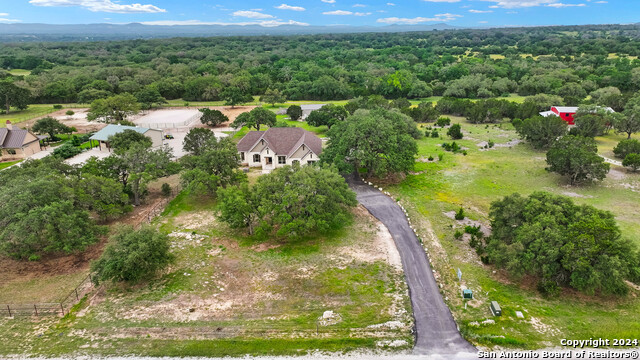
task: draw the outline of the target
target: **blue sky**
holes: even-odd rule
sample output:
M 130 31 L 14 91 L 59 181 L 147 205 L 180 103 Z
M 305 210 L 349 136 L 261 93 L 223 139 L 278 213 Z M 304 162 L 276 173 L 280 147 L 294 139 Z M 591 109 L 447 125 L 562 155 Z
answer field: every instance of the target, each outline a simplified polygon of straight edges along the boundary
M 265 26 L 273 26 L 281 24 L 312 25 L 335 25 L 339 24 L 379 26 L 393 24 L 431 24 L 444 22 L 456 26 L 476 27 L 495 26 L 624 23 L 640 22 L 640 7 L 637 0 L 323 0 L 115 0 L 0 0 L 0 22 L 42 23 L 59 24 L 107 22 L 111 23 L 182 24 L 259 24 Z

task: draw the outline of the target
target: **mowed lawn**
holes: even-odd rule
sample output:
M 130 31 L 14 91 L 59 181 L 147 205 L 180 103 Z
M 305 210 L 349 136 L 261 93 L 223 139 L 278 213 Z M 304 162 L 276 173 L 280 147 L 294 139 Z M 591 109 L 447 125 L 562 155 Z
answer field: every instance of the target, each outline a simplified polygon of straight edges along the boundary
M 0 127 L 6 127 L 6 121 L 9 120 L 13 123 L 16 124 L 33 119 L 34 118 L 48 114 L 56 111 L 52 105 L 42 104 L 34 104 L 29 106 L 26 110 L 20 110 L 15 108 L 11 108 L 10 114 L 6 114 L 4 111 L 0 112 Z
M 559 345 L 559 336 L 579 339 L 592 337 L 615 338 L 637 338 L 640 333 L 640 307 L 639 292 L 633 290 L 628 297 L 590 297 L 568 290 L 558 298 L 545 299 L 536 291 L 534 279 L 514 280 L 491 266 L 483 265 L 466 241 L 456 240 L 453 235 L 456 229 L 464 230 L 464 226 L 443 214 L 463 207 L 468 217 L 488 224 L 488 214 L 491 202 L 515 192 L 527 195 L 534 191 L 548 191 L 556 194 L 570 196 L 578 203 L 591 205 L 613 212 L 616 216 L 624 237 L 631 239 L 640 246 L 640 213 L 636 210 L 640 200 L 640 174 L 635 174 L 614 166 L 607 179 L 602 183 L 577 187 L 568 186 L 562 177 L 546 171 L 545 152 L 534 150 L 526 143 L 516 144 L 517 135 L 510 124 L 494 125 L 474 125 L 466 123 L 463 118 L 452 117 L 453 121 L 461 123 L 466 138 L 457 142 L 468 150 L 466 156 L 443 151 L 439 144 L 452 141 L 440 132 L 442 139 L 425 138 L 419 141 L 419 156 L 423 158 L 443 156 L 442 162 L 417 162 L 413 174 L 400 184 L 387 188 L 409 208 L 412 219 L 425 219 L 417 224 L 420 234 L 428 238 L 427 221 L 432 225 L 441 247 L 425 240 L 433 265 L 444 280 L 448 301 L 465 335 L 476 342 L 490 346 L 496 345 L 523 348 L 539 348 Z M 493 300 L 498 301 L 502 307 L 504 315 L 493 324 L 481 324 L 483 320 L 491 318 L 489 303 Z M 460 294 L 461 284 L 473 290 L 474 297 L 465 310 Z M 490 140 L 496 143 L 494 149 L 481 151 L 478 144 Z M 598 139 L 601 144 L 617 142 L 617 134 Z M 462 272 L 462 284 L 458 282 L 456 271 L 459 267 Z M 517 319 L 515 311 L 522 311 L 525 319 Z M 499 147 L 509 143 L 513 146 Z

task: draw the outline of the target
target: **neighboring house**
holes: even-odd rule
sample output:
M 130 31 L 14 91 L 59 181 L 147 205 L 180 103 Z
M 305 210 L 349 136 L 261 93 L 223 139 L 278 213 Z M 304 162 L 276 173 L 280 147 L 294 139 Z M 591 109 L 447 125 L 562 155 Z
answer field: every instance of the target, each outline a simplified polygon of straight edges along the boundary
M 307 104 L 305 105 L 300 105 L 302 110 L 302 115 L 300 119 L 300 120 L 304 120 L 308 117 L 311 112 L 315 110 L 318 110 L 327 104 Z
M 326 105 L 327 104 L 307 104 L 303 105 L 300 105 L 302 112 L 302 114 L 299 120 L 300 121 L 305 120 L 309 115 L 312 111 L 317 110 Z M 281 108 L 276 111 L 276 115 L 286 115 L 287 113 L 288 108 Z
M 97 140 L 101 151 L 103 146 L 110 151 L 110 146 L 108 141 L 109 137 L 122 132 L 126 130 L 133 130 L 146 136 L 152 139 L 152 148 L 161 147 L 163 144 L 163 134 L 162 130 L 120 125 L 116 125 L 110 124 L 96 133 L 90 137 L 90 140 Z
M 578 110 L 578 107 L 558 106 L 552 106 L 550 111 L 539 112 L 541 113 L 539 114 L 545 117 L 552 116 L 557 116 L 564 120 L 570 125 L 575 125 L 574 116 Z M 616 112 L 611 108 L 606 106 L 605 110 L 609 112 Z
M 293 127 L 291 128 L 270 128 L 266 131 L 252 131 L 245 135 L 237 145 L 241 158 L 241 163 L 250 167 L 260 167 L 264 170 L 270 170 L 287 165 L 291 165 L 295 163 L 303 165 L 314 163 L 319 160 L 319 156 L 322 151 L 322 141 L 314 134 L 301 128 Z
M 40 137 L 27 130 L 13 127 L 12 122 L 8 121 L 6 123 L 6 128 L 0 128 L 0 161 L 6 161 L 23 159 L 41 151 L 40 140 L 47 137 L 43 136 Z

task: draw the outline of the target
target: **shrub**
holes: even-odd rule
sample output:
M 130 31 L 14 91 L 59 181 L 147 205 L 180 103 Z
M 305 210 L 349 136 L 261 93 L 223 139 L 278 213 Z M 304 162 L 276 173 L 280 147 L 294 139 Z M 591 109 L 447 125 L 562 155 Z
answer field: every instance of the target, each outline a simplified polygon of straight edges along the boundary
M 434 138 L 438 138 L 439 136 L 439 134 L 437 130 L 433 130 L 431 133 L 431 137 Z
M 460 151 L 461 149 L 459 145 L 454 141 L 455 142 L 449 143 L 444 143 L 442 144 L 442 148 L 447 151 L 453 152 L 455 153 Z
M 124 226 L 117 229 L 101 257 L 91 265 L 91 271 L 95 274 L 93 278 L 96 283 L 108 281 L 136 283 L 143 279 L 148 278 L 154 275 L 173 261 L 174 257 L 170 252 L 170 244 L 168 236 L 151 227 L 144 227 L 137 231 L 131 226 Z
M 460 124 L 453 124 L 449 129 L 447 132 L 447 135 L 451 137 L 451 138 L 455 140 L 464 138 L 462 133 Z
M 622 162 L 623 166 L 631 168 L 632 171 L 636 172 L 640 167 L 640 154 L 634 153 L 630 153 L 632 154 L 628 154 Z
M 633 139 L 626 139 L 619 142 L 613 150 L 614 153 L 617 158 L 625 159 L 628 154 L 634 153 L 639 154 L 640 152 L 640 141 Z
M 76 113 L 72 110 L 67 110 L 65 114 L 68 116 L 71 116 L 75 114 Z
M 63 106 L 58 104 L 54 105 L 53 104 L 53 108 L 57 110 L 59 110 L 63 108 Z
M 459 230 L 456 230 L 455 234 L 454 232 L 454 237 L 455 239 L 460 240 L 462 238 L 463 234 L 464 233 Z
M 277 120 L 274 126 L 272 127 L 279 128 L 285 128 L 294 127 L 294 125 L 289 124 L 287 121 L 283 120 Z
M 489 148 L 492 148 L 496 145 L 495 144 L 492 140 L 489 140 L 487 145 L 488 145 Z
M 171 195 L 172 191 L 172 190 L 171 186 L 167 183 L 163 183 L 161 187 L 161 192 L 163 196 L 168 197 Z
M 481 243 L 475 235 L 471 235 L 471 237 L 469 243 L 469 244 L 472 248 L 477 249 L 480 247 Z
M 78 135 L 73 135 L 71 139 L 71 144 L 76 147 L 81 145 L 82 143 L 82 141 Z
M 439 153 L 438 156 L 438 160 L 441 161 L 443 160 L 444 156 L 444 154 L 443 153 Z
M 452 123 L 451 122 L 450 118 L 446 117 L 441 117 L 436 121 L 435 125 L 439 127 L 443 127 L 448 126 Z
M 480 225 L 476 226 L 473 226 L 469 225 L 465 227 L 465 233 L 467 233 L 475 236 L 480 238 L 484 235 L 483 234 L 480 230 L 481 230 L 481 226 Z
M 456 211 L 455 218 L 457 220 L 464 220 L 465 216 L 464 210 L 461 206 L 458 211 L 457 213 Z
M 52 155 L 57 156 L 63 158 L 63 159 L 67 159 L 77 155 L 83 151 L 79 148 L 75 146 L 71 143 L 64 143 L 64 144 L 55 148 Z
M 434 158 L 431 154 L 428 158 L 429 161 L 433 161 L 434 159 Z

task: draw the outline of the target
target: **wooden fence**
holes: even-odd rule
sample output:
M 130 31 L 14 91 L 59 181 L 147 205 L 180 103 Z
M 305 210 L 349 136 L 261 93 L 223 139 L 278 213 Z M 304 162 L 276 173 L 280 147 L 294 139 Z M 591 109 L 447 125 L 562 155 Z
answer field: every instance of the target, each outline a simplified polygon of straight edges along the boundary
M 90 274 L 82 280 L 79 285 L 75 288 L 59 302 L 49 303 L 21 304 L 0 304 L 0 316 L 10 316 L 8 317 L 23 316 L 58 315 L 63 316 L 87 294 L 93 289 L 93 282 Z M 172 191 L 171 195 L 167 197 L 150 209 L 146 216 L 136 225 L 138 227 L 146 223 L 150 223 L 157 216 L 161 214 L 165 207 L 181 190 L 181 186 L 176 186 Z
M 166 197 L 162 201 L 158 203 L 148 211 L 147 215 L 137 224 L 136 223 L 136 228 L 138 228 L 143 224 L 147 224 L 151 223 L 153 219 L 161 214 L 164 210 L 165 206 L 175 198 L 179 194 L 181 190 L 181 186 L 179 185 L 173 188 L 172 187 L 171 195 Z
M 83 279 L 79 285 L 75 288 L 65 297 L 60 302 L 50 303 L 24 304 L 0 304 L 0 315 L 12 317 L 19 316 L 30 316 L 53 315 L 58 315 L 63 316 L 68 313 L 71 308 L 75 305 L 88 293 L 93 289 L 93 285 L 91 275 L 89 275 Z

